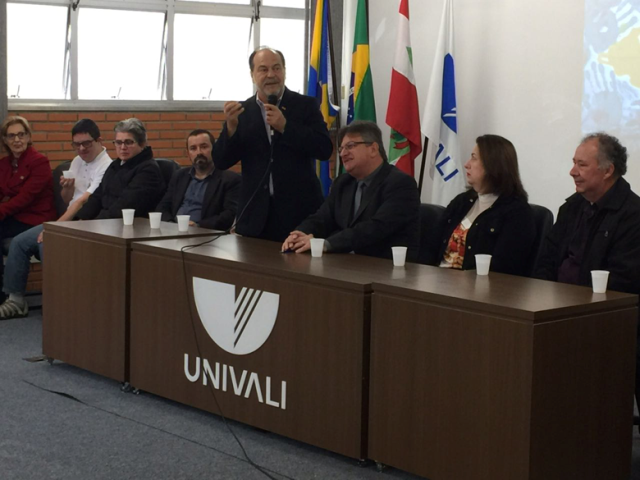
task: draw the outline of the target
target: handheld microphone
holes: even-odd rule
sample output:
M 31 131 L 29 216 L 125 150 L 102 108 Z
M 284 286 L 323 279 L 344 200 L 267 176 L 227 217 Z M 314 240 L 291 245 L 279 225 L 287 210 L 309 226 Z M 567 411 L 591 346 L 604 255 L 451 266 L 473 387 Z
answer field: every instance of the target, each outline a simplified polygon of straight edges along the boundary
M 277 95 L 273 94 L 267 96 L 267 103 L 274 106 L 277 106 L 278 100 L 278 99 Z M 273 127 L 270 126 L 270 134 L 272 138 L 274 133 Z
M 247 208 L 251 203 L 258 192 L 262 187 L 266 179 L 270 179 L 273 161 L 273 141 L 271 141 L 269 155 L 270 158 L 268 166 L 263 175 L 256 188 L 245 204 L 241 212 L 237 215 L 233 224 L 225 233 L 230 233 L 235 228 L 239 221 L 243 216 Z M 272 94 L 267 96 L 267 103 L 274 106 L 277 106 L 278 100 L 278 95 Z M 273 127 L 270 126 L 270 134 L 272 138 L 274 132 Z

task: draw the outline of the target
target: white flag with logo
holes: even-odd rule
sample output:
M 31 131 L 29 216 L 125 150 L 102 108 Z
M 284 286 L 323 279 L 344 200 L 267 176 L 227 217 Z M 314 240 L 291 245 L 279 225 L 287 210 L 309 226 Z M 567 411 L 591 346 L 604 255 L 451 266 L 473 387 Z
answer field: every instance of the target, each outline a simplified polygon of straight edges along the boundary
M 465 190 L 465 177 L 459 150 L 457 131 L 457 118 L 455 76 L 453 44 L 453 0 L 446 0 L 442 18 L 439 36 L 426 104 L 422 122 L 422 132 L 429 140 L 431 151 L 435 150 L 435 156 L 431 163 L 430 174 L 433 182 L 431 202 L 445 206 L 457 195 Z

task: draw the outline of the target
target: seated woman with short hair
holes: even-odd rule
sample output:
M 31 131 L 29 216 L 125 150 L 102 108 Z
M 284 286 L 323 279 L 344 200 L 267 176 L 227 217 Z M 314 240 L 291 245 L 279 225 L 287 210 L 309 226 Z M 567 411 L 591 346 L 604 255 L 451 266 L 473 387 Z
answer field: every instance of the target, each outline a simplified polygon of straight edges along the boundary
M 518 166 L 516 150 L 510 141 L 497 135 L 484 135 L 477 138 L 471 157 L 465 165 L 466 176 L 470 189 L 454 198 L 448 206 L 443 217 L 443 233 L 439 255 L 440 267 L 467 270 L 476 269 L 475 254 L 492 254 L 490 271 L 519 275 L 526 275 L 536 233 L 536 229 L 532 210 L 527 201 L 528 196 L 521 183 Z

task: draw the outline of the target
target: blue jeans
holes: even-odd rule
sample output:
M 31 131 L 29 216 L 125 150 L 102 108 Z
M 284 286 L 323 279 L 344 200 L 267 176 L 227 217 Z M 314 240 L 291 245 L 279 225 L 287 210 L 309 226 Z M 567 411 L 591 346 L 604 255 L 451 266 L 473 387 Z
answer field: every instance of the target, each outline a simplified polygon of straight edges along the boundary
M 43 243 L 37 244 L 37 238 L 43 230 L 43 224 L 32 228 L 14 237 L 11 242 L 4 270 L 3 291 L 8 294 L 15 293 L 24 294 L 27 284 L 30 267 L 30 262 L 31 256 L 36 255 L 41 261 L 43 258 Z

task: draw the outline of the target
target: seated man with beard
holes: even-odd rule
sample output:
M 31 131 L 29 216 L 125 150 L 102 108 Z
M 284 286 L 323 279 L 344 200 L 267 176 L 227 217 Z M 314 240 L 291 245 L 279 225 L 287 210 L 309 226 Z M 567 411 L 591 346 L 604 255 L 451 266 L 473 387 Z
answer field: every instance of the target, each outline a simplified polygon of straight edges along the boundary
M 171 180 L 167 191 L 157 208 L 162 214 L 162 220 L 176 222 L 176 215 L 190 215 L 190 224 L 217 230 L 228 230 L 232 225 L 236 214 L 241 181 L 241 176 L 234 172 L 215 169 L 212 158 L 212 149 L 215 141 L 213 135 L 207 130 L 198 129 L 190 133 L 187 139 L 187 153 L 192 164 L 192 168 L 183 168 L 174 173 Z

